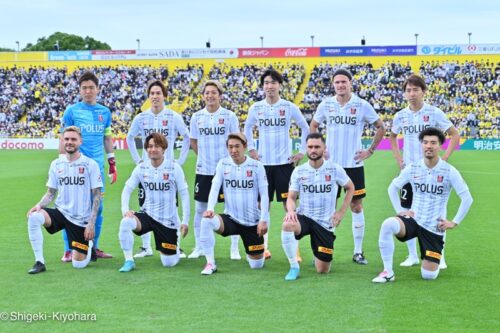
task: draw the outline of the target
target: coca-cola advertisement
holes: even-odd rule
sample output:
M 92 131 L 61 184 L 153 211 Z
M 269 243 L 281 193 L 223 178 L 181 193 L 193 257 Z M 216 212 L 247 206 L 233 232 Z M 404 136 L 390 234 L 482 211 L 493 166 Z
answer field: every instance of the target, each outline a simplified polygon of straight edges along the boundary
M 238 53 L 240 58 L 257 58 L 290 57 L 320 57 L 320 47 L 289 47 L 287 48 L 242 48 L 238 49 Z

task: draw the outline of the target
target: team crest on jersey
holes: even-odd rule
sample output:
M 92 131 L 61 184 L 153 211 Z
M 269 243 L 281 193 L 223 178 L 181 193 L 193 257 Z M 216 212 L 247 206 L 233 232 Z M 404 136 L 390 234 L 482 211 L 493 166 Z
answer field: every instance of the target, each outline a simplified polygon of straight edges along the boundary
M 352 108 L 351 107 L 350 112 L 352 115 L 356 114 L 356 108 Z
M 222 125 L 224 124 L 224 119 L 222 118 L 219 119 L 219 124 Z
M 85 168 L 83 167 L 79 167 L 79 172 L 80 174 L 84 174 Z
M 325 181 L 329 182 L 330 180 L 331 182 L 331 175 L 325 175 Z
M 247 177 L 252 177 L 252 170 L 247 170 L 246 173 Z
M 285 116 L 285 110 L 279 110 L 279 115 L 281 116 Z
M 443 183 L 443 179 L 444 177 L 440 175 L 438 176 L 437 177 L 437 182 L 441 183 L 442 181 Z
M 168 173 L 164 173 L 163 176 L 163 180 L 169 180 L 169 174 Z
M 162 120 L 162 124 L 163 126 L 167 126 L 168 124 L 168 120 L 164 120 L 166 119 Z
M 423 118 L 424 122 L 429 122 L 429 116 L 428 115 L 424 115 Z
M 102 115 L 98 115 L 98 119 L 101 123 L 103 120 L 103 116 Z

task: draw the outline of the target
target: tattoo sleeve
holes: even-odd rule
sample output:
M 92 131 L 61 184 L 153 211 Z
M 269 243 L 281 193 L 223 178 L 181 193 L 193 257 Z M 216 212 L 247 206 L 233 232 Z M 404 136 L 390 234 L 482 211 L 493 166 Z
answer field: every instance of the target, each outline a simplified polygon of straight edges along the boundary
M 41 206 L 39 207 L 45 208 L 49 203 L 53 201 L 57 192 L 57 189 L 52 188 L 48 187 L 47 191 L 38 204 Z
M 100 205 L 101 199 L 101 188 L 94 188 L 96 189 L 92 189 L 92 207 L 91 216 L 89 222 L 89 224 L 95 224 L 95 223 Z

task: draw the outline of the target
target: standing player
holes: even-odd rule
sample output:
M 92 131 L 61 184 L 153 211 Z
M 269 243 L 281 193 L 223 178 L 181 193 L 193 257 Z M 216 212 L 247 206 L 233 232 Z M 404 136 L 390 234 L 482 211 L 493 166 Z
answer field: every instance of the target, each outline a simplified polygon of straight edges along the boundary
M 414 74 L 407 78 L 403 84 L 404 95 L 408 102 L 409 106 L 396 113 L 394 118 L 390 137 L 391 147 L 394 156 L 401 170 L 407 165 L 420 161 L 423 157 L 423 152 L 418 137 L 421 131 L 430 127 L 436 127 L 446 132 L 450 135 L 451 139 L 447 149 L 442 158 L 445 162 L 450 157 L 458 143 L 460 138 L 457 130 L 441 110 L 424 102 L 424 97 L 427 90 L 426 84 L 423 78 Z M 419 264 L 417 250 L 416 237 L 407 241 L 409 254 L 406 260 L 401 263 L 400 266 L 407 267 Z M 410 209 L 412 202 L 412 188 L 409 182 L 401 190 L 401 204 L 403 208 Z M 397 137 L 399 133 L 403 133 L 404 145 L 404 160 L 401 156 L 399 149 Z M 444 259 L 444 248 L 440 264 L 440 269 L 444 269 L 447 267 Z
M 95 161 L 81 154 L 79 149 L 82 143 L 81 133 L 78 127 L 70 126 L 64 129 L 62 136 L 63 148 L 65 153 L 51 163 L 47 184 L 48 189 L 41 201 L 28 211 L 28 229 L 29 237 L 35 256 L 35 265 L 27 272 L 32 275 L 46 271 L 45 261 L 43 254 L 43 237 L 41 226 L 44 226 L 48 233 L 53 234 L 61 230 L 66 230 L 72 251 L 72 265 L 76 268 L 83 268 L 87 266 L 91 258 L 92 240 L 95 234 L 95 225 L 101 199 L 102 179 L 99 167 Z M 55 197 L 55 208 L 46 208 Z
M 132 254 L 134 239 L 133 233 L 141 235 L 152 231 L 155 237 L 156 248 L 161 254 L 161 261 L 164 267 L 173 267 L 179 262 L 178 237 L 179 221 L 176 204 L 177 193 L 181 196 L 183 212 L 183 219 L 180 228 L 181 233 L 184 238 L 188 231 L 188 223 L 190 216 L 190 201 L 186 181 L 181 167 L 172 159 L 165 158 L 168 143 L 164 135 L 156 132 L 146 136 L 144 149 L 147 150 L 148 159 L 136 166 L 126 183 L 122 193 L 122 210 L 123 218 L 120 223 L 119 236 L 120 244 L 125 257 L 124 265 L 120 268 L 119 272 L 129 272 L 135 268 L 135 263 Z M 137 187 L 140 182 L 145 193 L 145 199 L 140 213 L 129 210 L 129 201 L 132 191 Z
M 104 154 L 103 149 L 106 153 L 109 166 L 108 172 L 111 184 L 115 183 L 117 179 L 117 172 L 115 158 L 113 151 L 113 146 L 111 124 L 111 114 L 108 108 L 96 102 L 99 89 L 98 78 L 91 72 L 86 71 L 79 77 L 78 82 L 82 101 L 68 107 L 65 111 L 62 118 L 61 128 L 74 125 L 80 128 L 83 142 L 80 148 L 82 154 L 96 161 L 101 171 L 102 180 L 104 177 Z M 93 253 L 93 261 L 96 257 L 103 258 L 112 258 L 112 256 L 99 249 L 99 241 L 103 220 L 103 200 L 101 200 L 98 214 L 96 219 L 94 243 L 95 253 L 95 258 Z M 66 231 L 63 229 L 63 237 L 65 245 L 65 252 L 61 260 L 67 262 L 71 261 L 71 253 Z M 59 149 L 60 154 L 64 153 L 63 144 L 61 139 Z M 104 180 L 103 182 L 103 194 L 104 192 Z
M 168 160 L 174 160 L 174 150 L 175 140 L 179 134 L 183 137 L 182 149 L 179 157 L 178 164 L 183 165 L 189 152 L 189 134 L 186 126 L 181 116 L 177 113 L 165 107 L 165 99 L 167 95 L 167 91 L 163 83 L 159 80 L 154 80 L 147 86 L 147 94 L 151 105 L 150 109 L 137 115 L 133 120 L 126 138 L 129 149 L 133 159 L 137 165 L 148 159 L 147 151 L 143 148 L 142 157 L 139 156 L 135 143 L 135 137 L 140 136 L 142 140 L 142 146 L 145 147 L 145 138 L 152 133 L 160 133 L 171 143 L 165 151 L 165 158 Z M 151 244 L 151 233 L 145 233 L 141 235 L 142 241 L 141 251 L 133 256 L 139 258 L 153 255 Z M 142 207 L 145 200 L 145 192 L 140 182 L 139 185 L 139 206 Z
M 267 232 L 269 219 L 267 190 L 268 186 L 264 167 L 262 163 L 246 156 L 245 151 L 248 142 L 242 133 L 233 133 L 228 135 L 227 146 L 230 157 L 223 158 L 218 164 L 209 196 L 208 209 L 203 215 L 201 226 L 200 241 L 207 263 L 201 274 L 210 275 L 217 271 L 214 253 L 215 242 L 214 231 L 225 237 L 231 235 L 240 235 L 243 241 L 247 255 L 247 261 L 252 269 L 258 269 L 264 267 L 264 244 L 263 235 Z M 214 209 L 221 185 L 223 189 L 225 206 L 224 214 L 219 215 L 214 213 Z M 259 195 L 261 201 L 259 206 Z
M 330 160 L 325 160 L 323 156 L 325 149 L 325 142 L 323 136 L 318 133 L 310 133 L 307 138 L 307 154 L 309 162 L 301 165 L 293 171 L 287 201 L 287 213 L 282 226 L 282 245 L 290 264 L 290 270 L 284 280 L 297 280 L 300 270 L 296 255 L 297 241 L 306 235 L 310 235 L 311 241 L 311 247 L 314 254 L 317 273 L 329 273 L 333 254 L 335 236 L 333 231 L 340 223 L 351 201 L 354 191 L 354 185 L 342 167 Z M 346 194 L 341 208 L 336 212 L 336 196 L 339 185 L 345 188 Z M 300 195 L 300 205 L 296 211 L 296 201 Z
M 297 106 L 291 102 L 280 98 L 280 92 L 283 82 L 282 74 L 273 69 L 268 69 L 261 75 L 260 84 L 265 94 L 265 99 L 254 104 L 250 107 L 244 127 L 244 132 L 248 140 L 249 157 L 260 161 L 264 164 L 269 184 L 268 197 L 271 202 L 276 191 L 276 201 L 282 202 L 286 212 L 286 201 L 290 179 L 294 167 L 304 156 L 306 140 L 309 130 L 307 122 Z M 301 148 L 299 153 L 293 155 L 290 143 L 290 128 L 293 119 L 301 130 Z M 253 138 L 253 129 L 256 125 L 259 135 L 259 143 L 257 152 Z M 265 255 L 266 259 L 271 257 L 267 242 L 267 233 L 264 238 L 266 249 Z
M 352 229 L 354 241 L 354 249 L 353 262 L 360 264 L 368 264 L 362 248 L 365 226 L 365 220 L 362 201 L 366 194 L 363 161 L 372 156 L 375 150 L 385 133 L 385 126 L 371 105 L 366 101 L 352 93 L 352 74 L 343 68 L 335 71 L 332 78 L 335 96 L 326 98 L 319 105 L 311 123 L 311 132 L 317 132 L 320 123 L 326 122 L 327 136 L 327 155 L 336 163 L 343 167 L 355 186 L 355 191 L 350 206 L 352 214 Z M 361 139 L 365 123 L 376 126 L 376 132 L 370 147 L 366 150 L 362 150 Z
M 191 146 L 193 150 L 197 155 L 196 172 L 194 191 L 195 208 L 194 221 L 195 248 L 188 258 L 197 258 L 201 255 L 203 255 L 199 241 L 200 235 L 200 226 L 203 213 L 207 210 L 207 204 L 213 178 L 215 174 L 216 167 L 219 160 L 228 156 L 227 148 L 225 147 L 227 138 L 230 133 L 240 132 L 238 118 L 233 112 L 221 107 L 221 100 L 223 92 L 221 85 L 218 81 L 209 80 L 204 84 L 202 92 L 205 108 L 193 114 L 190 125 Z M 231 247 L 230 258 L 234 260 L 241 259 L 238 247 L 238 243 L 239 235 L 231 236 Z M 219 203 L 223 201 L 222 191 L 218 198 Z
M 420 247 L 422 261 L 421 272 L 422 278 L 428 280 L 437 279 L 439 272 L 439 265 L 444 242 L 443 238 L 444 232 L 457 226 L 467 214 L 473 200 L 466 184 L 457 170 L 438 156 L 445 137 L 439 129 L 430 127 L 420 132 L 419 137 L 424 153 L 424 158 L 417 162 L 409 164 L 403 169 L 398 177 L 393 180 L 388 189 L 390 200 L 398 215 L 385 220 L 381 226 L 379 238 L 379 247 L 384 266 L 384 270 L 376 277 L 372 281 L 376 283 L 383 283 L 395 281 L 395 275 L 393 271 L 394 235 L 402 242 L 417 237 Z M 457 213 L 453 220 L 448 220 L 444 214 L 452 187 L 462 200 Z M 413 199 L 410 211 L 405 209 L 400 204 L 398 192 L 407 183 L 411 184 L 413 192 Z

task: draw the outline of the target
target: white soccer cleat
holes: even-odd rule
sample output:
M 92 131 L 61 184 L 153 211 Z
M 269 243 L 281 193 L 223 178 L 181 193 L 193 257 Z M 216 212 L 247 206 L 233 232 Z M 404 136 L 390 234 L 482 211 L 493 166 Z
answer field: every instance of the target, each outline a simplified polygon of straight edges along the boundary
M 211 275 L 216 272 L 217 272 L 217 266 L 215 264 L 207 263 L 204 268 L 201 272 L 202 275 Z
M 400 266 L 403 267 L 409 267 L 420 264 L 419 263 L 419 259 L 417 258 L 407 257 L 404 261 L 400 263 Z
M 440 270 L 444 269 L 448 269 L 446 268 L 448 267 L 444 258 L 444 257 L 443 255 L 440 261 L 439 268 Z
M 185 252 L 181 249 L 179 249 L 179 258 L 183 259 L 188 257 L 186 255 Z
M 233 260 L 241 260 L 241 256 L 239 252 L 239 249 L 231 249 L 230 255 L 230 259 Z
M 193 253 L 189 254 L 187 258 L 190 259 L 195 259 L 199 258 L 199 257 L 204 255 L 203 250 L 198 248 L 196 248 L 191 252 Z
M 388 272 L 384 270 L 378 276 L 373 279 L 372 278 L 372 282 L 377 283 L 382 283 L 393 282 L 395 279 L 395 275 L 393 272 L 391 276 L 389 276 Z
M 140 252 L 137 253 L 132 257 L 137 258 L 142 258 L 146 257 L 154 255 L 153 254 L 153 252 L 151 248 L 148 248 L 140 247 Z

